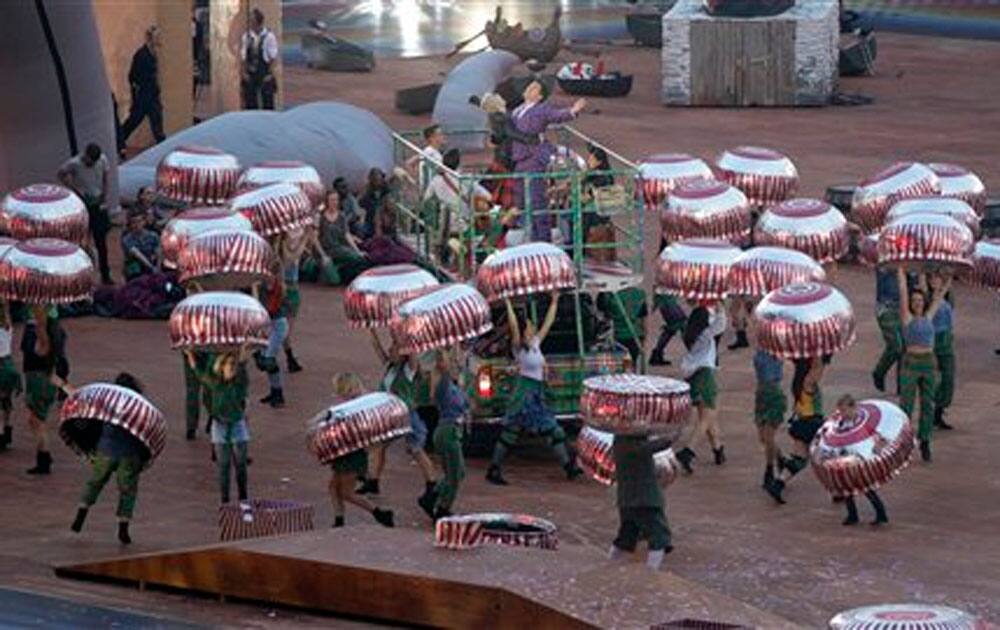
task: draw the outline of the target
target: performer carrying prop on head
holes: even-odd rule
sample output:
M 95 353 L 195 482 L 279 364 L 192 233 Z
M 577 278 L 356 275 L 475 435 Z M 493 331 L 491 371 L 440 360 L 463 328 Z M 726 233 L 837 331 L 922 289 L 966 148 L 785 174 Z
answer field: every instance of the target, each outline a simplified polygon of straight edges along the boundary
M 670 529 L 665 515 L 663 494 L 657 479 L 654 455 L 670 446 L 672 441 L 667 438 L 650 438 L 646 436 L 615 435 L 612 448 L 616 469 L 616 496 L 620 522 L 618 532 L 609 552 L 609 559 L 619 558 L 623 553 L 634 553 L 639 538 L 645 538 L 648 543 L 647 567 L 655 571 L 660 569 L 665 554 L 672 551 Z
M 944 418 L 945 412 L 952 404 L 955 384 L 955 359 L 953 329 L 953 319 L 954 307 L 948 299 L 948 293 L 944 292 L 945 298 L 932 318 L 935 333 L 934 342 L 934 350 L 937 366 L 938 377 L 936 385 L 934 427 L 943 430 L 950 430 L 954 428 Z M 927 283 L 932 292 L 939 292 L 952 276 L 943 272 L 927 274 Z
M 23 391 L 22 378 L 15 365 L 12 354 L 13 326 L 9 302 L 0 300 L 0 413 L 2 417 L 0 439 L 0 452 L 9 449 L 12 444 L 12 429 L 11 420 L 13 408 L 13 398 Z
M 452 515 L 451 511 L 462 481 L 465 476 L 465 466 L 462 446 L 463 426 L 467 420 L 469 411 L 469 402 L 464 390 L 460 387 L 455 375 L 458 371 L 455 358 L 446 350 L 439 350 L 436 357 L 435 374 L 437 381 L 433 388 L 434 400 L 439 412 L 439 419 L 433 435 L 434 450 L 441 459 L 443 474 L 435 489 L 436 500 L 430 515 L 434 521 Z
M 786 397 L 782 387 L 784 360 L 758 347 L 753 358 L 753 364 L 756 380 L 754 418 L 759 440 L 764 449 L 765 467 L 762 487 L 766 489 L 772 484 L 775 478 L 774 471 L 775 464 L 781 462 L 782 455 L 775 442 L 775 433 L 783 422 L 787 406 Z
M 682 375 L 691 387 L 691 403 L 697 410 L 697 420 L 683 447 L 677 453 L 677 459 L 688 474 L 693 472 L 691 465 L 697 454 L 691 447 L 704 435 L 708 438 L 717 466 L 725 462 L 724 446 L 722 442 L 721 430 L 718 423 L 717 398 L 718 391 L 715 376 L 717 365 L 717 343 L 716 330 L 712 325 L 713 317 L 706 306 L 698 306 L 690 312 L 683 335 L 683 341 L 687 349 L 680 366 Z
M 48 475 L 51 471 L 52 458 L 49 448 L 48 428 L 46 422 L 52 407 L 56 402 L 59 389 L 66 383 L 57 373 L 57 366 L 65 352 L 66 334 L 60 325 L 53 308 L 41 305 L 32 305 L 33 320 L 26 325 L 21 340 L 26 395 L 25 400 L 29 415 L 29 424 L 36 441 L 36 465 L 26 472 L 31 475 Z

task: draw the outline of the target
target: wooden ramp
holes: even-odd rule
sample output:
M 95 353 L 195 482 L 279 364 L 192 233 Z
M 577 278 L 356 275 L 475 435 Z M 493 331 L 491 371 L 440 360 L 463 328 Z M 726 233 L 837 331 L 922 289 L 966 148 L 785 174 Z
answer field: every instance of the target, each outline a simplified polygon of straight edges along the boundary
M 554 551 L 489 546 L 467 551 L 452 551 L 433 548 L 429 533 L 415 530 L 353 527 L 138 555 L 56 567 L 56 574 L 62 577 L 118 581 L 145 587 L 162 587 L 406 624 L 455 628 L 630 628 L 649 627 L 726 628 L 730 625 L 669 625 L 685 619 L 775 630 L 798 627 L 789 622 L 678 577 L 667 571 L 653 574 L 639 562 L 610 562 L 588 548 L 566 546 Z

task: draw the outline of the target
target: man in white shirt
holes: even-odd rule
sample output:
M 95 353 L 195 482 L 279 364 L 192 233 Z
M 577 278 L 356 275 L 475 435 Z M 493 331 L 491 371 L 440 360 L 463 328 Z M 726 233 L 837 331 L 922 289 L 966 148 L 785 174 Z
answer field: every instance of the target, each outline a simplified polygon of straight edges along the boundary
M 477 182 L 470 180 L 460 180 L 448 171 L 442 171 L 433 176 L 424 193 L 424 201 L 437 199 L 442 212 L 447 208 L 450 212 L 450 233 L 462 233 L 468 228 L 473 209 L 467 204 L 471 200 L 473 208 L 482 204 L 490 205 L 491 193 Z M 451 149 L 445 153 L 442 162 L 451 172 L 462 174 L 459 168 L 461 156 L 458 149 Z M 439 217 L 439 224 L 443 224 L 443 217 Z
M 250 30 L 243 34 L 241 41 L 241 86 L 243 94 L 244 108 L 274 110 L 274 96 L 277 90 L 276 81 L 272 71 L 272 64 L 279 54 L 277 38 L 270 30 L 264 27 L 264 15 L 258 8 L 251 11 Z
M 426 146 L 417 154 L 408 159 L 406 163 L 406 168 L 412 172 L 417 167 L 418 180 L 420 188 L 423 191 L 438 169 L 438 165 L 443 162 L 442 150 L 445 145 L 446 137 L 439 124 L 432 124 L 424 129 L 422 133 Z
M 106 284 L 112 284 L 107 249 L 107 236 L 111 226 L 109 212 L 106 204 L 109 182 L 110 164 L 99 145 L 91 142 L 80 155 L 75 156 L 64 162 L 56 174 L 61 183 L 75 192 L 83 201 L 87 209 L 91 236 L 97 255 L 102 282 Z

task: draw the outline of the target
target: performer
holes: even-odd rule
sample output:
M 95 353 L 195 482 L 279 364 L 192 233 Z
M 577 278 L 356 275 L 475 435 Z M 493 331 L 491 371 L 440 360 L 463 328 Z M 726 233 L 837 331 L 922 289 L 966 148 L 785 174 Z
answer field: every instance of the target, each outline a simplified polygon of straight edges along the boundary
M 419 391 L 425 386 L 417 355 L 401 355 L 395 343 L 391 344 L 388 351 L 384 350 L 376 333 L 372 330 L 373 345 L 377 355 L 386 367 L 381 385 L 381 390 L 394 394 L 406 404 L 410 411 L 411 432 L 406 435 L 406 450 L 420 469 L 425 481 L 425 492 L 417 499 L 422 508 L 425 503 L 433 505 L 435 498 L 435 488 L 437 484 L 433 464 L 425 451 L 428 429 L 424 420 L 417 411 Z M 370 449 L 371 461 L 369 467 L 369 475 L 358 490 L 359 494 L 371 494 L 378 495 L 380 491 L 380 478 L 385 466 L 385 456 L 386 444 L 380 444 Z
M 935 404 L 934 427 L 943 430 L 950 430 L 954 427 L 944 420 L 944 413 L 951 406 L 955 384 L 955 357 L 953 339 L 953 305 L 947 298 L 951 295 L 945 292 L 945 298 L 941 303 L 939 308 L 932 318 L 935 332 L 934 345 L 934 352 L 937 364 L 938 376 L 935 395 Z M 930 288 L 935 293 L 941 291 L 949 276 L 943 273 L 932 273 L 927 276 Z
M 197 374 L 198 370 L 206 370 L 214 361 L 215 357 L 212 353 L 198 352 L 193 352 L 195 359 L 196 367 L 192 367 L 185 357 L 183 361 L 183 367 L 185 387 L 185 404 L 186 438 L 189 442 L 195 440 L 200 420 L 200 410 L 203 405 L 206 410 L 211 409 L 210 394 L 209 388 L 203 385 Z M 210 433 L 211 425 L 210 417 L 205 427 L 206 433 Z
M 903 347 L 902 333 L 899 319 L 901 286 L 905 290 L 910 286 L 910 282 L 900 285 L 894 272 L 886 268 L 877 268 L 876 273 L 876 314 L 879 328 L 883 338 L 884 348 L 872 374 L 873 382 L 876 389 L 881 392 L 885 392 L 885 377 L 891 367 L 897 366 L 897 392 L 899 388 L 900 369 L 899 361 L 902 357 Z
M 670 446 L 671 442 L 668 438 L 652 439 L 646 436 L 632 436 L 616 435 L 611 446 L 616 468 L 616 495 L 620 521 L 618 532 L 609 553 L 610 559 L 616 559 L 624 553 L 634 553 L 639 538 L 645 538 L 648 544 L 647 567 L 655 571 L 660 569 L 664 556 L 672 551 L 671 534 L 665 513 L 664 498 L 656 477 L 654 454 Z
M 639 369 L 644 347 L 647 310 L 645 291 L 640 287 L 629 287 L 618 291 L 616 295 L 609 292 L 602 292 L 597 295 L 597 307 L 611 320 L 614 340 L 626 348 L 631 358 L 635 369 Z
M 732 323 L 735 334 L 735 338 L 733 342 L 726 347 L 731 351 L 735 351 L 750 346 L 747 336 L 747 328 L 749 317 L 749 312 L 752 310 L 745 297 L 738 296 L 731 299 L 729 317 Z
M 660 314 L 663 321 L 661 331 L 655 346 L 650 355 L 649 366 L 658 366 L 671 365 L 671 361 L 667 360 L 663 355 L 664 351 L 675 334 L 684 330 L 687 320 L 687 316 L 682 307 L 679 300 L 674 296 L 666 294 L 656 294 L 653 303 Z
M 309 245 L 316 240 L 315 235 L 308 233 L 313 228 L 309 227 L 302 230 L 287 234 L 281 239 L 280 250 L 282 261 L 285 292 L 285 307 L 287 323 L 287 331 L 283 344 L 287 367 L 289 373 L 301 372 L 303 368 L 295 356 L 291 343 L 294 327 L 301 305 L 301 297 L 299 281 L 300 267 L 303 254 Z
M 712 335 L 715 341 L 716 352 L 715 357 L 715 366 L 719 367 L 719 358 L 718 349 L 720 346 L 722 338 L 728 327 L 729 321 L 726 305 L 723 301 L 716 301 L 708 304 L 709 316 L 709 326 Z
M 269 394 L 260 399 L 261 403 L 270 405 L 273 409 L 285 406 L 281 373 L 277 360 L 278 354 L 281 350 L 287 337 L 289 328 L 288 312 L 289 304 L 286 298 L 285 271 L 279 259 L 273 266 L 271 275 L 264 283 L 265 294 L 262 301 L 270 317 L 270 328 L 267 348 L 255 355 L 258 369 L 266 373 L 269 385 Z M 275 249 L 281 250 L 281 241 Z
M 919 389 L 920 411 L 918 434 L 921 457 L 924 462 L 931 462 L 930 441 L 934 417 L 935 391 L 934 325 L 932 321 L 944 301 L 944 297 L 952 285 L 949 277 L 934 293 L 928 306 L 928 297 L 921 290 L 900 293 L 899 315 L 902 323 L 905 348 L 901 366 L 900 383 L 900 405 L 909 418 L 912 414 Z M 898 286 L 905 286 L 906 276 L 903 267 L 899 265 L 897 272 Z
M 48 307 L 36 305 L 32 307 L 33 321 L 28 322 L 22 335 L 21 346 L 25 379 L 26 403 L 29 414 L 29 424 L 36 441 L 36 465 L 26 472 L 31 475 L 48 475 L 51 471 L 52 457 L 49 449 L 48 430 L 46 421 L 58 394 L 58 389 L 66 383 L 57 373 L 57 366 L 64 357 L 66 336 L 54 312 L 50 313 Z
M 221 500 L 222 505 L 230 503 L 230 467 L 234 463 L 241 517 L 246 522 L 253 522 L 253 517 L 248 497 L 247 452 L 250 435 L 246 417 L 246 400 L 248 395 L 249 379 L 246 368 L 247 350 L 244 346 L 239 351 L 218 353 L 207 367 L 201 367 L 192 351 L 185 352 L 189 367 L 194 370 L 202 384 L 209 389 L 211 436 L 216 459 Z
M 157 26 L 151 26 L 146 30 L 144 44 L 133 55 L 128 76 L 131 93 L 130 115 L 122 125 L 121 135 L 118 146 L 119 155 L 123 153 L 129 137 L 145 118 L 149 118 L 149 125 L 156 143 L 162 142 L 165 137 L 163 129 L 163 108 L 161 100 L 158 72 L 158 50 L 160 46 L 160 32 Z
M 568 452 L 565 442 L 565 432 L 545 405 L 544 397 L 545 383 L 545 357 L 540 349 L 556 318 L 559 295 L 557 290 L 550 294 L 549 306 L 541 327 L 536 330 L 534 324 L 527 317 L 522 332 L 513 305 L 506 299 L 508 322 L 511 338 L 511 349 L 518 366 L 519 376 L 509 404 L 502 432 L 495 445 L 486 478 L 491 483 L 498 485 L 509 485 L 502 474 L 501 465 L 509 449 L 516 445 L 521 433 L 527 431 L 547 438 L 549 445 L 569 479 L 572 480 L 581 475 L 582 471 Z
M 716 338 L 710 322 L 710 313 L 706 306 L 697 306 L 689 315 L 683 338 L 687 352 L 682 359 L 680 367 L 683 378 L 690 384 L 691 403 L 697 410 L 698 419 L 684 445 L 677 453 L 677 457 L 683 468 L 689 474 L 693 472 L 691 464 L 696 457 L 695 451 L 691 448 L 703 435 L 707 436 L 714 455 L 716 465 L 722 465 L 726 460 L 717 413 L 717 386 L 714 373 L 717 368 L 717 354 Z
M 493 158 L 486 174 L 501 175 L 513 172 L 516 166 L 512 156 L 514 141 L 520 142 L 525 145 L 538 145 L 540 141 L 539 134 L 526 134 L 519 132 L 507 110 L 507 104 L 499 94 L 487 93 L 481 99 L 476 96 L 470 98 L 469 102 L 482 108 L 488 115 L 488 124 L 490 131 L 489 142 L 493 149 Z M 519 205 L 515 188 L 515 180 L 508 178 L 486 180 L 484 186 L 493 193 L 493 201 L 503 209 L 510 209 Z
M 9 449 L 12 445 L 12 428 L 11 420 L 13 408 L 13 398 L 23 391 L 23 386 L 21 376 L 16 367 L 12 354 L 13 326 L 9 303 L 5 301 L 0 301 L 0 414 L 2 414 L 2 434 L 0 434 L 0 452 Z
M 856 416 L 856 403 L 852 395 L 844 395 L 837 401 L 836 405 L 840 425 L 853 426 Z M 865 491 L 865 496 L 870 502 L 875 513 L 875 519 L 870 523 L 874 526 L 878 526 L 889 522 L 884 504 L 875 489 Z M 844 500 L 848 514 L 842 524 L 848 526 L 855 525 L 860 521 L 854 496 L 848 496 Z
M 514 110 L 512 118 L 516 130 L 521 133 L 538 137 L 540 144 L 528 144 L 516 141 L 512 144 L 512 158 L 515 163 L 515 171 L 519 173 L 541 173 L 547 169 L 553 150 L 552 145 L 543 141 L 542 136 L 551 124 L 564 123 L 574 119 L 586 107 L 586 100 L 578 99 L 570 108 L 558 108 L 547 102 L 548 90 L 542 82 L 536 80 L 527 85 L 523 93 L 524 103 Z M 540 178 L 531 181 L 527 194 L 524 190 L 525 179 L 518 179 L 515 184 L 517 198 L 521 200 L 520 207 L 527 212 L 526 196 L 530 203 L 530 214 L 532 225 L 532 240 L 551 242 L 552 217 L 546 212 L 544 181 Z
M 807 466 L 810 444 L 823 423 L 822 396 L 820 384 L 825 365 L 829 360 L 829 356 L 795 360 L 792 387 L 794 410 L 788 432 L 793 441 L 791 457 L 785 458 L 778 455 L 777 463 L 781 473 L 780 478 L 775 479 L 764 488 L 779 505 L 785 503 L 782 493 L 788 482 Z
M 432 504 L 426 501 L 420 504 L 434 521 L 451 515 L 451 511 L 461 483 L 465 476 L 465 466 L 462 448 L 463 427 L 468 418 L 469 402 L 465 393 L 457 382 L 455 362 L 449 352 L 442 350 L 437 353 L 435 370 L 437 382 L 434 388 L 434 397 L 439 413 L 439 420 L 433 435 L 434 449 L 441 459 L 443 474 L 435 489 L 436 501 Z
M 275 108 L 274 97 L 277 90 L 276 80 L 272 71 L 272 66 L 279 53 L 277 38 L 270 30 L 264 27 L 265 18 L 262 12 L 255 8 L 250 14 L 250 30 L 243 34 L 241 44 L 241 87 L 243 94 L 244 110 L 260 109 L 271 110 Z
M 780 460 L 781 454 L 775 443 L 775 432 L 782 424 L 787 405 L 785 393 L 782 389 L 783 371 L 783 360 L 758 347 L 752 359 L 757 383 L 755 395 L 754 418 L 759 440 L 764 449 L 765 467 L 762 487 L 768 488 L 775 478 L 774 473 L 775 463 Z
M 352 486 L 357 476 L 364 476 L 367 470 L 368 460 L 367 452 L 362 448 L 336 458 L 332 463 L 332 476 L 329 484 L 329 488 L 334 514 L 334 528 L 343 527 L 345 523 L 344 513 L 345 509 L 345 501 L 353 504 L 370 513 L 377 522 L 386 527 L 394 527 L 394 515 L 392 511 L 379 508 L 364 497 L 357 494 Z M 335 404 L 339 404 L 360 396 L 364 393 L 360 378 L 355 373 L 338 373 L 332 378 L 336 399 Z
M 116 475 L 119 492 L 119 499 L 116 514 L 119 520 L 118 529 L 118 539 L 123 544 L 131 544 L 129 527 L 138 497 L 138 485 L 144 462 L 144 444 L 128 431 L 106 421 L 102 425 L 101 434 L 94 453 L 90 459 L 92 476 L 85 484 L 75 518 L 70 528 L 78 534 L 82 529 L 90 507 L 94 505 L 112 474 Z M 131 374 L 122 371 L 113 383 L 143 395 L 143 385 Z

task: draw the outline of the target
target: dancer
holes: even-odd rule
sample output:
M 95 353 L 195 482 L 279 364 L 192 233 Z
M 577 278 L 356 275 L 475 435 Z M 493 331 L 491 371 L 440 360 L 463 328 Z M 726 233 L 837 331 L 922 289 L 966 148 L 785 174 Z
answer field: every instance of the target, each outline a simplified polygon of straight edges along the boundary
M 781 454 L 775 443 L 775 433 L 784 420 L 787 405 L 785 394 L 781 386 L 783 378 L 783 360 L 758 347 L 752 359 L 757 383 L 755 397 L 754 418 L 759 440 L 764 449 L 765 467 L 762 487 L 767 489 L 774 479 L 774 464 L 781 459 Z
M 357 477 L 366 473 L 368 462 L 367 452 L 362 448 L 336 458 L 332 463 L 332 476 L 328 487 L 334 513 L 334 522 L 332 527 L 336 528 L 345 526 L 345 502 L 351 503 L 370 513 L 377 522 L 386 527 L 394 527 L 394 515 L 392 511 L 379 508 L 364 497 L 357 494 L 352 486 Z M 338 373 L 333 378 L 333 385 L 336 398 L 335 404 L 346 402 L 364 393 L 360 378 L 355 373 Z
M 710 323 L 711 316 L 706 306 L 697 306 L 690 314 L 682 337 L 687 351 L 682 360 L 680 367 L 683 378 L 690 384 L 691 403 L 697 410 L 697 420 L 684 445 L 677 453 L 677 457 L 685 472 L 691 474 L 693 470 L 691 464 L 697 456 L 692 447 L 703 435 L 707 437 L 713 452 L 716 465 L 722 465 L 726 461 L 717 412 L 717 386 L 714 373 L 717 368 L 717 353 L 716 338 Z
M 944 413 L 951 406 L 955 384 L 955 357 L 953 339 L 953 306 L 945 293 L 945 298 L 941 303 L 939 308 L 932 318 L 935 333 L 934 340 L 934 353 L 937 365 L 938 377 L 935 394 L 934 427 L 943 430 L 950 430 L 954 427 L 944 420 Z M 948 277 L 943 273 L 932 273 L 927 276 L 930 289 L 934 292 L 941 291 Z
M 272 267 L 272 273 L 264 283 L 264 297 L 262 301 L 270 317 L 270 325 L 268 341 L 266 348 L 254 355 L 258 369 L 266 373 L 269 385 L 269 394 L 259 400 L 263 404 L 267 404 L 274 408 L 282 408 L 285 404 L 281 372 L 277 360 L 278 354 L 282 349 L 289 330 L 288 309 L 289 305 L 286 296 L 285 273 L 283 265 L 279 259 Z M 281 250 L 281 241 L 275 249 Z
M 794 412 L 789 424 L 788 434 L 792 439 L 792 454 L 787 459 L 778 454 L 777 461 L 781 476 L 765 486 L 766 490 L 777 503 L 784 504 L 783 492 L 788 482 L 807 466 L 810 444 L 823 423 L 822 398 L 820 383 L 825 365 L 829 361 L 829 357 L 817 357 L 809 359 L 795 359 L 792 386 L 794 405 Z
M 856 403 L 852 395 L 845 395 L 838 399 L 836 406 L 840 426 L 854 426 L 856 415 Z M 864 494 L 869 501 L 875 513 L 875 518 L 871 523 L 874 527 L 888 523 L 888 519 L 884 503 L 874 489 L 866 490 Z M 842 524 L 848 526 L 856 525 L 859 521 L 859 517 L 855 500 L 853 496 L 847 496 L 844 500 L 847 511 L 847 515 Z
M 9 303 L 5 301 L 0 301 L 0 413 L 2 417 L 0 440 L 0 452 L 9 449 L 12 445 L 12 426 L 11 422 L 13 407 L 13 398 L 23 391 L 23 386 L 21 376 L 16 367 L 12 354 L 13 325 Z
M 920 408 L 918 435 L 921 457 L 924 462 L 931 462 L 930 441 L 934 418 L 935 392 L 934 326 L 932 321 L 944 301 L 944 297 L 952 284 L 949 276 L 933 294 L 928 303 L 928 296 L 919 289 L 900 293 L 899 315 L 902 323 L 905 348 L 901 364 L 900 383 L 900 405 L 909 418 L 911 417 L 919 390 Z M 898 286 L 904 286 L 906 279 L 904 268 L 900 265 L 897 270 Z
M 195 440 L 200 420 L 200 413 L 202 405 L 207 410 L 211 408 L 210 395 L 209 389 L 203 385 L 197 374 L 197 370 L 190 365 L 186 358 L 183 358 L 183 365 L 185 388 L 185 400 L 186 440 L 191 441 Z M 198 369 L 205 370 L 214 360 L 214 355 L 202 352 L 193 352 Z M 211 430 L 211 419 L 206 424 L 206 434 Z
M 540 348 L 555 321 L 559 296 L 558 290 L 550 294 L 549 306 L 541 327 L 536 330 L 535 325 L 527 317 L 522 331 L 512 303 L 506 300 L 512 352 L 518 366 L 518 379 L 510 400 L 502 432 L 494 447 L 490 465 L 485 476 L 488 482 L 498 485 L 509 485 L 502 473 L 501 467 L 508 450 L 516 444 L 522 432 L 534 433 L 547 438 L 549 445 L 566 474 L 568 480 L 572 480 L 581 475 L 582 471 L 567 451 L 565 432 L 545 405 L 544 397 L 545 383 L 545 358 Z
M 735 351 L 750 346 L 747 336 L 747 328 L 749 317 L 749 313 L 752 309 L 744 297 L 737 296 L 732 298 L 729 311 L 729 315 L 735 334 L 735 338 L 733 342 L 726 347 L 731 351 Z
M 902 357 L 903 343 L 900 321 L 900 302 L 901 290 L 908 290 L 909 282 L 900 284 L 896 273 L 887 268 L 877 268 L 876 273 L 876 314 L 879 328 L 883 337 L 884 349 L 872 373 L 872 377 L 875 388 L 881 392 L 885 392 L 885 376 L 894 365 L 897 369 L 897 392 L 899 388 L 900 369 L 899 362 Z
M 288 373 L 302 372 L 303 368 L 295 356 L 291 342 L 294 327 L 301 305 L 301 296 L 299 283 L 300 265 L 303 254 L 308 246 L 317 239 L 308 232 L 314 229 L 310 227 L 287 234 L 282 238 L 280 246 L 280 255 L 282 260 L 284 284 L 284 305 L 286 313 L 287 330 L 283 344 Z
M 660 314 L 663 321 L 661 331 L 655 346 L 650 355 L 649 366 L 662 366 L 671 365 L 671 361 L 667 360 L 663 354 L 671 339 L 679 332 L 683 331 L 686 323 L 687 317 L 679 301 L 675 296 L 664 294 L 655 294 L 653 304 Z
M 465 476 L 465 466 L 462 448 L 463 427 L 468 418 L 469 402 L 465 393 L 459 385 L 456 376 L 457 371 L 455 359 L 444 349 L 437 353 L 435 369 L 437 383 L 433 390 L 435 402 L 439 411 L 439 420 L 433 435 L 434 450 L 441 459 L 443 474 L 435 489 L 436 501 L 432 504 L 428 501 L 421 502 L 421 506 L 434 521 L 449 516 L 458 493 L 460 485 Z
M 129 526 L 137 503 L 139 478 L 144 464 L 145 445 L 128 431 L 112 423 L 102 423 L 101 434 L 94 453 L 90 459 L 92 476 L 85 484 L 75 518 L 70 528 L 78 534 L 82 529 L 90 507 L 94 505 L 111 476 L 115 474 L 119 492 L 119 497 L 116 515 L 118 519 L 118 539 L 123 544 L 131 544 Z M 132 375 L 123 371 L 116 378 L 114 383 L 143 395 L 143 385 Z M 69 390 L 69 385 L 63 388 Z
M 58 390 L 66 383 L 57 373 L 57 365 L 64 354 L 66 335 L 59 323 L 54 309 L 35 304 L 32 308 L 32 320 L 26 324 L 21 343 L 25 381 L 26 403 L 29 414 L 29 424 L 36 441 L 36 465 L 26 472 L 31 475 L 49 475 L 53 461 L 49 448 L 48 429 L 46 422 L 50 411 L 57 398 Z
M 645 538 L 648 544 L 647 567 L 655 571 L 659 570 L 665 554 L 672 551 L 670 529 L 666 518 L 663 494 L 657 480 L 654 454 L 670 446 L 671 442 L 668 438 L 651 439 L 646 436 L 630 436 L 616 435 L 611 446 L 616 468 L 616 495 L 620 521 L 618 532 L 609 553 L 611 560 L 619 557 L 624 553 L 634 553 L 639 538 Z
M 243 521 L 252 523 L 253 519 L 248 493 L 247 456 L 250 435 L 246 417 L 246 400 L 248 395 L 249 379 L 246 368 L 247 349 L 244 345 L 239 351 L 218 353 L 207 367 L 200 366 L 193 351 L 184 351 L 189 365 L 204 386 L 209 389 L 209 411 L 211 426 L 211 437 L 216 459 L 221 500 L 222 505 L 230 503 L 230 467 L 234 463 L 240 511 Z
M 402 355 L 395 343 L 391 344 L 388 351 L 384 350 L 376 333 L 372 330 L 373 345 L 377 355 L 386 367 L 381 385 L 381 390 L 394 394 L 406 404 L 410 411 L 411 432 L 406 435 L 406 450 L 420 469 L 425 481 L 425 492 L 417 499 L 422 508 L 424 503 L 433 504 L 437 482 L 433 465 L 424 449 L 428 435 L 428 429 L 424 420 L 416 410 L 418 406 L 418 393 L 424 384 L 417 355 Z M 379 444 L 370 449 L 369 475 L 358 490 L 358 494 L 371 494 L 378 495 L 380 491 L 380 478 L 385 466 L 385 456 L 386 444 Z

